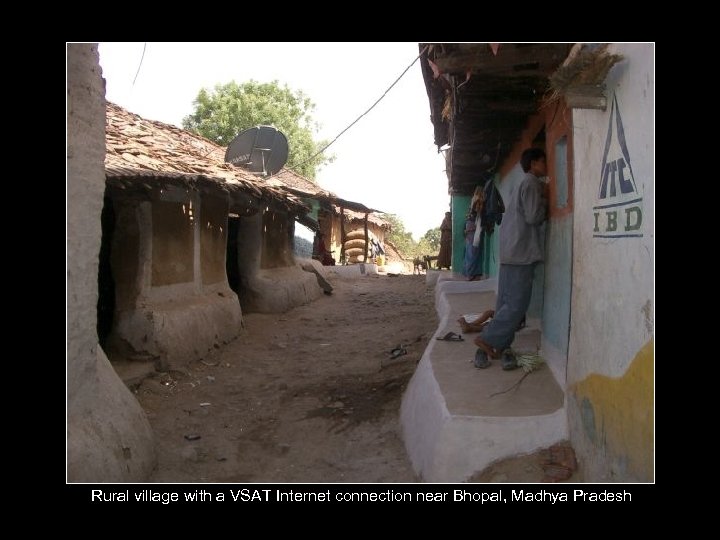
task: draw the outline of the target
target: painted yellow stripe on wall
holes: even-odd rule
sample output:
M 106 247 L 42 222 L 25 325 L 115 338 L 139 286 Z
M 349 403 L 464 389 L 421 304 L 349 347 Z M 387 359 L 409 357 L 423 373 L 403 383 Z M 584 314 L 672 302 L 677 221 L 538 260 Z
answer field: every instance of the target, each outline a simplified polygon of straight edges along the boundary
M 619 378 L 612 378 L 602 375 L 594 374 L 575 384 L 572 389 L 577 398 L 577 402 L 591 406 L 594 419 L 595 434 L 588 434 L 606 457 L 615 462 L 624 462 L 628 473 L 642 481 L 653 481 L 654 457 L 654 340 L 650 339 L 638 352 L 624 375 Z

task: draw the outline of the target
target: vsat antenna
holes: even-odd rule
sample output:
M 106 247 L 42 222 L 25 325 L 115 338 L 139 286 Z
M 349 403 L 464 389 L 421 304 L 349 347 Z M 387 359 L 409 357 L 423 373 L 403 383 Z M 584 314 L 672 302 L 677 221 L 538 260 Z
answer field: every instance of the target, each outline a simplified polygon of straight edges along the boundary
M 261 125 L 243 131 L 232 140 L 226 149 L 225 161 L 235 166 L 244 168 L 256 174 L 264 176 L 272 175 L 278 172 L 286 162 L 288 157 L 288 142 L 284 134 L 273 127 Z

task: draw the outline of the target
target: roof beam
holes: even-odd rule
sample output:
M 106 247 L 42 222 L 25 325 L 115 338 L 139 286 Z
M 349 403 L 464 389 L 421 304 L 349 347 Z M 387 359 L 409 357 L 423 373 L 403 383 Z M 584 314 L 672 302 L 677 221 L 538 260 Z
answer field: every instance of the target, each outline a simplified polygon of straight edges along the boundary
M 502 44 L 496 57 L 487 45 L 457 53 L 438 57 L 433 61 L 443 73 L 464 73 L 468 72 L 501 75 L 505 77 L 517 77 L 540 73 L 548 75 L 554 71 L 559 64 L 567 55 L 570 44 L 534 44 L 530 46 L 517 46 L 513 44 Z

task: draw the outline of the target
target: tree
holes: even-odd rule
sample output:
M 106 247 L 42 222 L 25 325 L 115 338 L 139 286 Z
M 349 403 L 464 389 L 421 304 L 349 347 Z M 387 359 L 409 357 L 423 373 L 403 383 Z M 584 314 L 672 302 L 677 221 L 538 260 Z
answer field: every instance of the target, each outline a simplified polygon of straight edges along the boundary
M 435 253 L 439 252 L 440 246 L 440 239 L 441 233 L 439 227 L 428 230 L 423 237 L 420 242 L 428 246 L 430 252 Z
M 386 236 L 396 247 L 402 256 L 411 258 L 417 255 L 416 244 L 412 236 L 411 232 L 406 231 L 403 223 L 397 215 L 393 214 L 384 214 L 382 218 L 391 224 L 391 232 Z
M 194 112 L 183 119 L 183 127 L 201 135 L 223 146 L 227 146 L 237 134 L 246 129 L 259 125 L 273 125 L 288 138 L 289 156 L 286 166 L 309 179 L 314 180 L 317 172 L 322 165 L 333 161 L 334 157 L 323 154 L 310 158 L 326 145 L 328 141 L 315 141 L 312 134 L 318 127 L 311 114 L 315 107 L 314 103 L 301 91 L 293 91 L 286 85 L 281 87 L 277 81 L 262 83 L 251 80 L 240 85 L 233 81 L 223 85 L 217 84 L 212 92 L 204 88 L 200 90 L 194 102 Z

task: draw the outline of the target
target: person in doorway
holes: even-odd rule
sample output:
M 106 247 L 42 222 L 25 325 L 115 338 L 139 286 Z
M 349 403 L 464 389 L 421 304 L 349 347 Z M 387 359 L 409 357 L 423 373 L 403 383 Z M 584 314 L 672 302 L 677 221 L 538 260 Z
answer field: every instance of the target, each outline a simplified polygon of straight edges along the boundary
M 313 258 L 320 261 L 322 265 L 327 266 L 334 266 L 336 263 L 330 252 L 326 248 L 324 241 L 324 233 L 318 231 L 315 236 L 313 248 Z
M 446 212 L 440 228 L 440 249 L 437 260 L 437 269 L 447 268 L 450 269 L 451 265 L 452 249 L 452 225 L 451 212 Z
M 464 231 L 465 239 L 465 251 L 463 269 L 463 273 L 469 281 L 473 281 L 482 279 L 483 251 L 481 220 L 480 219 L 484 201 L 483 188 L 478 186 L 475 191 L 471 200 L 470 208 L 466 218 Z
M 516 360 L 509 348 L 530 304 L 535 267 L 544 259 L 542 240 L 542 226 L 547 218 L 547 208 L 546 185 L 539 179 L 547 175 L 546 154 L 541 148 L 528 148 L 523 153 L 520 161 L 525 177 L 511 190 L 506 204 L 499 240 L 500 267 L 495 314 L 474 342 L 478 347 L 474 363 L 477 368 L 489 367 L 491 358 L 503 358 L 502 366 L 505 371 L 517 368 Z

